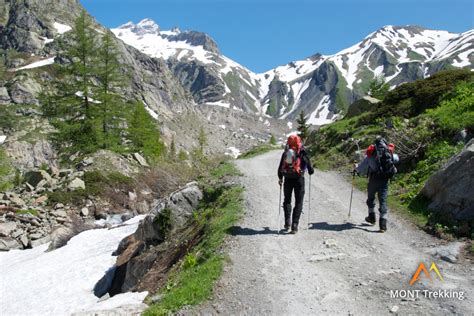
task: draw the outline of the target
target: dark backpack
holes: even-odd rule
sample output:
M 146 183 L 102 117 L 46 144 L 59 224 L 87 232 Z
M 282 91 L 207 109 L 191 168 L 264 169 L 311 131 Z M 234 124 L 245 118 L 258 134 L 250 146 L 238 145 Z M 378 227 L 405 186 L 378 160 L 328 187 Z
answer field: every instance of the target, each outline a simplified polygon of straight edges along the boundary
M 390 179 L 396 174 L 397 170 L 395 166 L 394 161 L 393 155 L 389 149 L 385 141 L 383 140 L 377 140 L 374 145 L 375 149 L 375 158 L 377 166 L 377 170 L 373 171 L 373 176 L 379 179 Z
M 283 154 L 283 159 L 281 167 L 281 171 L 283 175 L 287 178 L 296 178 L 300 176 L 302 172 L 301 167 L 301 160 L 300 153 L 296 150 L 292 149 L 287 145 Z

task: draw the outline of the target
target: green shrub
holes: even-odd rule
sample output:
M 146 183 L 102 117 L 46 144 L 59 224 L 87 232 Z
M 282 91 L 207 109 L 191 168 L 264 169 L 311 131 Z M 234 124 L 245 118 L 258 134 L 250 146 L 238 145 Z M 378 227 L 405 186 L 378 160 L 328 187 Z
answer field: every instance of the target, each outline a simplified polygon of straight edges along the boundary
M 453 92 L 447 95 L 445 99 L 441 102 L 439 107 L 428 110 L 426 115 L 431 118 L 432 118 L 438 129 L 448 134 L 452 135 L 465 127 L 470 130 L 474 130 L 474 81 L 462 83 L 457 86 Z
M 167 208 L 164 208 L 155 218 L 155 220 L 158 225 L 160 232 L 161 232 L 166 236 L 170 230 L 172 226 L 172 213 L 171 209 Z
M 186 255 L 184 259 L 183 267 L 186 269 L 195 267 L 197 264 L 197 257 L 191 253 L 190 253 Z

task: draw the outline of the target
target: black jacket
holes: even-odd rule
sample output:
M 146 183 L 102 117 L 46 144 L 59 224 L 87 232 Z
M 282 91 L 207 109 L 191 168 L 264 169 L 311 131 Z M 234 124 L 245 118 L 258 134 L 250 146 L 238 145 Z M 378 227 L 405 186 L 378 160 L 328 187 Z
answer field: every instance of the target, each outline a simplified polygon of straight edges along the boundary
M 300 151 L 300 156 L 302 161 L 306 166 L 309 174 L 312 175 L 314 172 L 314 168 L 313 168 L 310 160 L 305 149 L 303 147 Z M 281 180 L 283 178 L 282 167 L 283 165 L 285 152 L 283 152 L 278 168 L 278 178 Z M 300 177 L 304 176 L 304 169 L 303 171 L 300 176 Z

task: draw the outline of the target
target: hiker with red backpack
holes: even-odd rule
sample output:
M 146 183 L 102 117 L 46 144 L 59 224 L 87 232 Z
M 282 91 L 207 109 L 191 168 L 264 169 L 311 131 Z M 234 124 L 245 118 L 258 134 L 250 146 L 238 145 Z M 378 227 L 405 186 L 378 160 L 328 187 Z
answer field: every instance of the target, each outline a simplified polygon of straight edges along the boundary
M 288 138 L 284 153 L 282 155 L 278 169 L 278 175 L 280 188 L 283 183 L 284 195 L 284 201 L 283 205 L 285 220 L 284 230 L 288 232 L 291 226 L 291 233 L 293 234 L 297 233 L 299 221 L 302 212 L 305 189 L 304 173 L 306 169 L 311 176 L 315 172 L 306 151 L 302 143 L 301 138 L 297 135 L 290 135 Z M 295 196 L 295 205 L 292 212 L 291 200 L 293 192 Z
M 353 173 L 355 174 L 367 176 L 369 180 L 367 189 L 368 193 L 368 197 L 366 202 L 368 207 L 368 216 L 364 219 L 373 226 L 376 222 L 375 205 L 375 196 L 378 195 L 380 216 L 379 221 L 379 226 L 380 232 L 385 232 L 387 228 L 388 206 L 387 208 L 388 188 L 389 181 L 397 172 L 395 165 L 398 161 L 398 155 L 394 153 L 395 149 L 395 145 L 391 143 L 387 144 L 386 140 L 379 136 L 378 136 L 373 144 L 368 147 L 365 158 L 360 165 L 355 165 Z

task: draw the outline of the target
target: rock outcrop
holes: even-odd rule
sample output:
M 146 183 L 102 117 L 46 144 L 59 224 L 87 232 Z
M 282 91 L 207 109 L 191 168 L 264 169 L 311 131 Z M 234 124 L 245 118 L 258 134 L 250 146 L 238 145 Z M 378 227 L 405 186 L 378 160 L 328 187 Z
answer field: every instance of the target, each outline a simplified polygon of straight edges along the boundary
M 452 157 L 444 167 L 429 178 L 421 192 L 426 197 L 432 201 L 429 205 L 429 209 L 447 216 L 457 221 L 474 221 L 474 139 L 472 139 L 466 145 L 462 152 Z
M 186 253 L 186 249 L 194 245 L 196 239 L 191 236 L 190 240 L 179 240 L 177 244 L 170 248 L 165 246 L 167 237 L 176 232 L 193 228 L 187 224 L 192 217 L 193 211 L 197 210 L 198 206 L 203 194 L 196 183 L 192 182 L 172 194 L 166 199 L 161 200 L 152 211 L 140 224 L 136 232 L 123 240 L 114 255 L 118 255 L 114 276 L 108 293 L 112 296 L 126 291 L 149 288 L 141 282 L 149 282 L 155 286 L 159 286 L 157 279 L 161 276 Z M 106 275 L 104 279 L 110 277 Z

